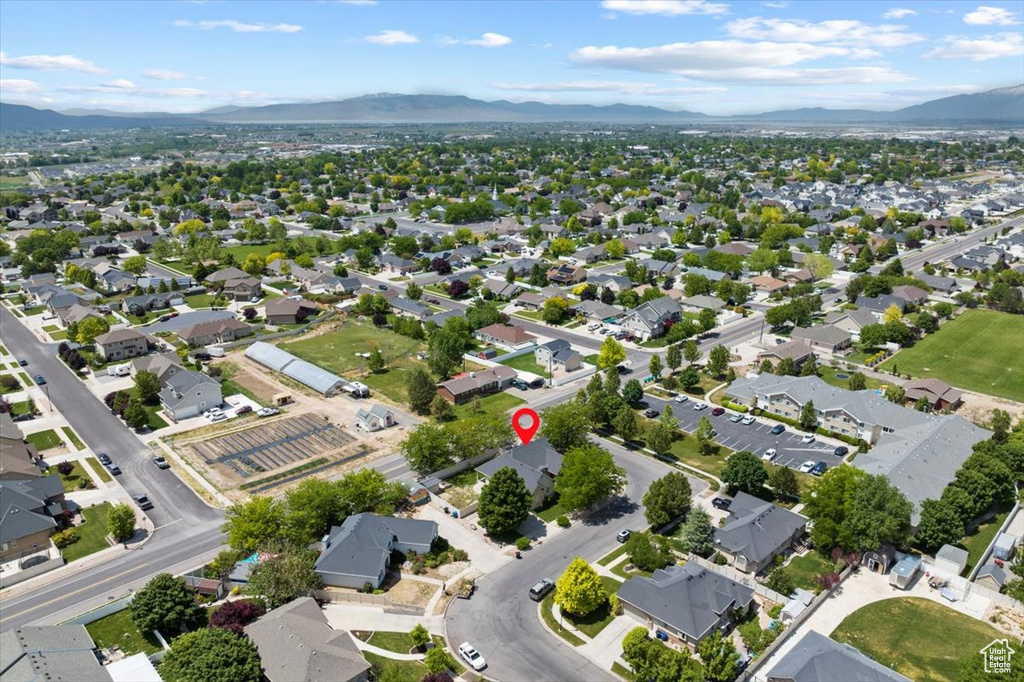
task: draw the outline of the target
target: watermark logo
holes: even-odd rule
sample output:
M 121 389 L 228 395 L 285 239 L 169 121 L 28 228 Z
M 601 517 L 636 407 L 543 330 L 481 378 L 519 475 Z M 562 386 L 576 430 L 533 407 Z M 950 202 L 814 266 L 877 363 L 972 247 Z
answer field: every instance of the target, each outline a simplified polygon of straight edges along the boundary
M 980 650 L 984 660 L 984 671 L 987 673 L 993 673 L 1010 674 L 1011 670 L 1011 658 L 1015 651 L 1011 648 L 1007 639 L 996 639 Z

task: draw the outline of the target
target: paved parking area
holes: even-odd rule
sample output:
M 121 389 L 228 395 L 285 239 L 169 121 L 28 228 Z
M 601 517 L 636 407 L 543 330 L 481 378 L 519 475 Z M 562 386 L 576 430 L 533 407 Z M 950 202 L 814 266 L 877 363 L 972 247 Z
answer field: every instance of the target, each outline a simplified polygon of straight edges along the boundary
M 305 414 L 294 417 L 288 417 L 192 445 L 193 449 L 210 464 L 222 464 L 242 478 L 247 478 L 255 474 L 300 462 L 341 447 L 354 440 L 349 434 L 318 415 Z
M 757 419 L 754 424 L 747 425 L 731 422 L 728 418 L 736 413 L 728 411 L 717 417 L 711 415 L 714 404 L 701 411 L 693 410 L 693 404 L 702 400 L 690 398 L 687 402 L 682 404 L 671 402 L 673 415 L 679 421 L 680 429 L 693 433 L 701 416 L 707 416 L 717 432 L 716 442 L 733 450 L 746 450 L 760 456 L 769 449 L 776 448 L 777 454 L 774 463 L 797 470 L 804 461 L 823 461 L 830 468 L 839 465 L 843 458 L 834 454 L 835 446 L 822 441 L 806 444 L 801 442 L 803 434 L 788 426 L 782 434 L 774 435 L 771 430 L 778 422 Z M 670 401 L 647 394 L 646 401 L 653 408 L 661 412 Z

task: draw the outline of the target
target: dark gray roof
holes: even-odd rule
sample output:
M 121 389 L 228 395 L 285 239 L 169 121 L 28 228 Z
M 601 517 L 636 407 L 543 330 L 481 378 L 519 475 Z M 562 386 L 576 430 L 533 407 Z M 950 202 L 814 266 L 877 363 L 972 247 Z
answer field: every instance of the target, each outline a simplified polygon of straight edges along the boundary
M 348 632 L 333 630 L 316 601 L 308 597 L 302 597 L 271 611 L 245 628 L 245 633 L 257 647 L 266 678 L 272 682 L 346 682 L 363 676 L 370 667 L 359 651 Z
M 387 517 L 363 513 L 348 517 L 340 527 L 336 526 L 331 528 L 328 545 L 316 562 L 315 571 L 320 572 L 359 576 L 375 581 L 385 565 L 393 538 L 402 543 L 429 545 L 437 535 L 437 523 L 433 521 Z
M 766 675 L 769 682 L 911 682 L 908 678 L 874 661 L 850 645 L 839 643 L 815 631 L 808 631 L 775 665 Z
M 693 561 L 681 566 L 675 565 L 654 572 L 650 578 L 635 576 L 622 585 L 618 593 L 619 599 L 665 623 L 694 640 L 701 640 L 718 623 L 720 615 L 730 609 L 746 607 L 753 598 L 754 590 L 722 574 L 703 567 Z
M 770 557 L 789 541 L 797 530 L 806 524 L 806 519 L 798 514 L 759 499 L 743 492 L 738 492 L 729 510 L 729 518 L 725 526 L 714 530 L 715 542 L 733 554 L 742 555 L 750 561 L 759 563 Z
M 53 626 L 23 626 L 5 634 L 0 640 L 0 677 L 6 682 L 35 682 L 40 680 L 78 682 L 110 682 L 111 677 L 101 665 L 94 651 L 95 646 L 84 625 L 57 625 Z
M 981 567 L 978 571 L 975 577 L 976 581 L 984 577 L 990 577 L 1001 587 L 1006 583 L 1007 575 L 1005 570 L 999 566 L 993 563 L 988 563 Z
M 547 475 L 554 477 L 560 472 L 562 461 L 562 455 L 552 448 L 547 440 L 543 438 L 532 439 L 529 444 L 512 447 L 497 457 L 477 467 L 477 471 L 490 478 L 500 468 L 509 467 L 515 469 L 523 479 L 527 489 L 531 492 L 535 490 L 542 476 Z
M 825 323 L 831 325 L 845 318 L 849 318 L 852 322 L 856 323 L 859 328 L 879 322 L 870 311 L 864 308 L 855 308 L 857 309 L 836 311 L 828 314 L 825 319 Z
M 201 385 L 220 385 L 217 381 L 202 373 L 190 370 L 183 370 L 166 378 L 165 386 L 159 393 L 160 400 L 168 407 L 172 409 L 177 405 L 184 401 L 185 397 L 195 388 Z
M 805 340 L 827 344 L 834 346 L 848 341 L 852 338 L 850 332 L 834 326 L 828 324 L 808 327 L 795 327 L 791 334 L 791 338 L 795 340 Z
M 901 310 L 904 310 L 907 304 L 906 300 L 900 297 L 886 294 L 881 294 L 876 297 L 871 297 L 861 296 L 857 298 L 856 303 L 859 307 L 865 308 L 874 312 L 882 313 L 891 306 L 894 305 Z

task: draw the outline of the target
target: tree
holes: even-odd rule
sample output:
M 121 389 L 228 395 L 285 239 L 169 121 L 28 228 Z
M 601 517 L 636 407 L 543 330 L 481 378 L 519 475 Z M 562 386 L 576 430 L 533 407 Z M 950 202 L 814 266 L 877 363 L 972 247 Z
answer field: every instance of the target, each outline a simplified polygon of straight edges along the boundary
M 426 370 L 417 365 L 406 371 L 405 382 L 410 408 L 419 415 L 427 414 L 436 395 L 435 383 Z
M 723 637 L 721 631 L 716 629 L 711 635 L 702 640 L 698 647 L 698 651 L 703 662 L 705 680 L 712 682 L 731 682 L 734 678 L 739 657 L 733 639 Z
M 701 356 L 701 352 L 697 343 L 693 340 L 688 340 L 684 343 L 683 350 L 683 355 L 687 362 L 692 365 L 698 361 Z
M 818 421 L 816 412 L 813 401 L 808 400 L 801 409 L 799 420 L 800 427 L 806 431 L 813 431 L 816 429 Z
M 541 423 L 540 432 L 543 437 L 547 439 L 553 448 L 559 452 L 564 453 L 571 449 L 585 446 L 589 443 L 587 437 L 591 427 L 591 423 L 584 406 L 575 401 L 568 401 L 558 405 L 542 410 L 540 414 Z
M 154 404 L 157 400 L 160 389 L 160 383 L 158 377 L 154 373 L 147 370 L 141 370 L 136 373 L 134 384 L 135 382 L 136 395 L 142 404 Z
M 898 489 L 890 484 L 884 475 L 872 475 L 860 480 L 854 488 L 853 494 L 847 501 L 849 511 L 846 519 L 851 545 L 845 548 L 860 551 L 872 550 L 886 544 L 891 544 L 898 547 L 905 545 L 910 533 L 912 505 Z M 819 496 L 823 493 L 819 487 L 817 491 Z
M 562 575 L 557 581 L 554 600 L 564 611 L 576 615 L 587 615 L 608 602 L 608 595 L 599 575 L 585 560 L 575 557 Z
M 413 470 L 421 474 L 430 473 L 452 465 L 455 461 L 455 454 L 452 440 L 444 428 L 435 424 L 423 423 L 410 433 L 400 446 L 402 453 Z
M 850 391 L 866 390 L 866 376 L 860 372 L 854 372 L 849 376 L 848 383 L 848 387 Z
M 702 416 L 698 422 L 694 435 L 698 442 L 698 447 L 701 455 L 710 455 L 715 445 L 713 439 L 714 429 L 712 423 L 707 418 Z
M 134 535 L 136 518 L 134 510 L 129 504 L 121 503 L 113 506 L 108 514 L 108 531 L 113 538 L 118 541 L 125 541 L 129 539 Z
M 648 532 L 633 532 L 626 544 L 626 551 L 631 563 L 635 566 L 646 571 L 652 571 L 661 569 L 673 562 L 673 556 L 666 539 L 659 536 L 652 537 Z
M 663 454 L 669 451 L 676 437 L 676 430 L 664 424 L 659 421 L 646 429 L 646 443 L 649 448 L 659 454 Z
M 298 544 L 307 544 L 318 540 L 328 533 L 333 525 L 341 523 L 345 517 L 338 485 L 318 478 L 307 478 L 285 493 L 285 518 L 282 533 Z
M 609 452 L 595 445 L 590 444 L 580 447 L 574 447 L 565 453 L 561 470 L 555 482 L 555 490 L 559 493 L 562 506 L 571 511 L 582 510 L 603 501 L 620 492 L 624 488 L 626 481 L 625 470 L 618 466 Z
M 663 367 L 661 359 L 657 354 L 651 356 L 649 363 L 649 373 L 657 380 L 660 376 L 663 370 Z
M 644 391 L 638 379 L 631 379 L 623 386 L 621 394 L 623 398 L 630 407 L 637 407 L 642 403 L 644 396 Z
M 772 468 L 768 475 L 768 483 L 780 499 L 793 498 L 799 496 L 799 484 L 794 472 L 790 468 L 783 466 Z
M 467 339 L 466 335 L 460 333 L 454 328 L 449 328 L 447 324 L 444 328 L 439 329 L 431 334 L 429 342 L 430 352 L 428 356 L 428 365 L 435 374 L 443 379 L 449 378 L 453 373 L 455 369 L 461 362 Z M 465 324 L 465 320 L 461 321 Z
M 761 247 L 749 254 L 747 258 L 746 265 L 751 272 L 762 273 L 766 271 L 775 271 L 778 267 L 778 258 L 775 252 L 767 248 Z
M 687 476 L 680 472 L 671 472 L 652 482 L 643 497 L 642 502 L 645 508 L 645 518 L 650 525 L 656 529 L 663 527 L 673 520 L 683 516 L 690 510 L 692 490 Z
M 249 253 L 243 262 L 241 269 L 253 277 L 259 277 L 262 273 L 266 266 L 265 259 L 256 253 Z
M 815 280 L 819 280 L 826 279 L 832 275 L 834 271 L 834 267 L 830 258 L 822 254 L 812 253 L 804 255 L 803 267 L 809 270 Z
M 225 513 L 226 519 L 221 530 L 227 534 L 228 543 L 232 548 L 249 552 L 254 552 L 269 540 L 278 536 L 285 524 L 285 509 L 271 497 L 261 496 L 253 496 L 247 500 L 235 503 L 228 507 Z
M 678 378 L 680 385 L 686 390 L 694 389 L 700 382 L 700 376 L 697 370 L 694 366 L 690 365 L 681 372 Z
M 275 608 L 307 594 L 309 590 L 318 589 L 322 586 L 320 578 L 314 571 L 314 566 L 319 554 L 305 547 L 292 547 L 280 545 L 267 547 L 268 557 L 263 559 L 251 570 L 246 590 L 249 594 L 263 597 L 271 608 Z
M 154 630 L 160 630 L 169 635 L 178 631 L 182 625 L 189 623 L 195 617 L 196 607 L 195 595 L 182 578 L 175 577 L 167 573 L 161 573 L 154 577 L 143 587 L 136 591 L 129 605 L 132 620 L 142 632 L 148 633 Z
M 706 333 L 715 327 L 717 317 L 717 313 L 713 310 L 704 308 L 698 315 L 698 325 L 701 333 Z
M 814 525 L 811 536 L 815 546 L 825 553 L 829 553 L 836 547 L 852 549 L 854 545 L 847 521 L 850 502 L 859 484 L 867 475 L 863 471 L 852 466 L 839 466 L 831 469 L 820 479 L 815 489 L 816 495 L 805 500 L 804 514 L 814 521 Z
M 83 345 L 91 345 L 95 342 L 95 338 L 100 335 L 107 333 L 110 328 L 109 324 L 104 318 L 88 317 L 78 322 L 78 328 L 77 341 Z
M 768 479 L 768 474 L 760 458 L 748 451 L 738 451 L 729 456 L 721 475 L 722 480 L 732 489 L 737 489 L 752 495 L 756 495 Z
M 688 551 L 699 556 L 707 558 L 714 552 L 714 533 L 709 514 L 700 507 L 696 507 L 691 510 L 682 526 L 681 533 L 682 542 Z
M 458 299 L 466 295 L 470 291 L 470 287 L 468 283 L 460 279 L 454 279 L 448 284 L 447 292 L 451 298 Z
M 897 305 L 893 304 L 886 308 L 883 314 L 883 320 L 886 324 L 894 322 L 900 322 L 903 318 L 903 312 Z
M 796 376 L 797 372 L 794 360 L 790 357 L 784 357 L 779 362 L 775 369 L 775 373 L 781 376 Z
M 612 424 L 616 432 L 627 444 L 633 441 L 639 434 L 639 425 L 634 410 L 627 404 L 623 404 L 616 413 L 612 420 Z
M 1009 412 L 1004 410 L 994 409 L 990 419 L 990 426 L 993 430 L 993 434 L 991 438 L 995 443 L 1001 443 L 1006 442 L 1011 424 L 1011 418 Z
M 716 345 L 709 353 L 707 366 L 706 368 L 708 373 L 716 377 L 721 376 L 725 371 L 728 364 L 730 355 L 728 349 L 722 345 Z
M 124 259 L 121 264 L 122 270 L 138 276 L 142 275 L 146 270 L 147 264 L 146 257 L 141 255 L 136 255 Z
M 930 550 L 935 550 L 946 544 L 955 544 L 964 536 L 965 526 L 958 510 L 953 507 L 947 500 L 926 499 L 921 504 L 921 514 L 915 537 L 920 545 Z
M 451 670 L 455 668 L 456 664 L 452 656 L 448 653 L 446 649 L 439 647 L 434 647 L 426 652 L 424 659 L 424 664 L 431 673 L 440 673 L 447 670 Z
M 213 628 L 220 628 L 232 631 L 239 635 L 244 635 L 244 627 L 264 614 L 266 610 L 265 606 L 259 601 L 242 599 L 225 602 L 210 615 L 209 626 Z
M 904 386 L 894 385 L 889 385 L 886 390 L 885 397 L 889 401 L 899 405 L 904 405 L 906 401 L 906 392 Z
M 610 336 L 606 336 L 600 348 L 597 360 L 597 365 L 599 369 L 615 368 L 626 359 L 626 352 L 622 345 L 616 340 Z
M 549 324 L 557 324 L 563 321 L 568 313 L 569 305 L 565 298 L 559 296 L 555 296 L 545 301 L 542 313 L 542 319 Z
M 147 426 L 149 419 L 148 414 L 139 400 L 132 398 L 129 401 L 123 415 L 127 426 L 137 431 L 141 430 Z
M 480 525 L 491 535 L 501 535 L 515 530 L 528 517 L 531 506 L 532 497 L 519 473 L 511 467 L 503 467 L 494 473 L 481 491 L 477 513 Z
M 387 363 L 379 347 L 374 347 L 371 351 L 367 360 L 367 366 L 372 373 L 379 373 L 385 369 Z
M 158 666 L 159 675 L 166 682 L 259 682 L 262 678 L 261 662 L 256 648 L 252 641 L 227 629 L 217 628 L 204 628 L 183 635 L 177 638 Z
M 454 418 L 455 414 L 453 405 L 439 395 L 435 395 L 433 399 L 430 403 L 430 413 L 438 422 L 444 422 Z
M 431 637 L 429 631 L 420 623 L 419 623 L 409 632 L 410 639 L 413 645 L 419 649 L 422 650 L 427 643 L 431 641 Z
M 682 353 L 679 344 L 674 344 L 667 347 L 666 358 L 666 365 L 673 373 L 682 365 Z

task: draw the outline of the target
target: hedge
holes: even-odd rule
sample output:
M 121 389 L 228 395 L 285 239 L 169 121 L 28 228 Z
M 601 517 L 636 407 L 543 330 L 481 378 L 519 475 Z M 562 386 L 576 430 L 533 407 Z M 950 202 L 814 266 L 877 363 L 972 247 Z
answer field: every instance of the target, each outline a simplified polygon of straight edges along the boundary
M 747 413 L 749 410 L 747 406 L 742 405 L 734 403 L 726 398 L 721 399 L 721 405 L 726 408 L 741 413 Z

